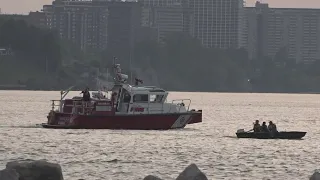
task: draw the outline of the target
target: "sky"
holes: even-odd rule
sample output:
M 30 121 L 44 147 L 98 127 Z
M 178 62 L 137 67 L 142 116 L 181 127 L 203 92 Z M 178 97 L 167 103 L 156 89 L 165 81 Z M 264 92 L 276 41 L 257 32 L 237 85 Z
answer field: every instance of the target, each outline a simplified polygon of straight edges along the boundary
M 41 10 L 43 5 L 47 4 L 51 4 L 52 0 L 0 0 L 0 4 L 1 12 L 3 13 L 26 14 L 31 11 L 39 11 Z M 272 7 L 293 8 L 320 8 L 320 0 L 260 0 L 265 3 L 269 3 L 269 6 Z M 249 6 L 254 6 L 254 4 L 256 0 L 245 0 L 248 7 Z

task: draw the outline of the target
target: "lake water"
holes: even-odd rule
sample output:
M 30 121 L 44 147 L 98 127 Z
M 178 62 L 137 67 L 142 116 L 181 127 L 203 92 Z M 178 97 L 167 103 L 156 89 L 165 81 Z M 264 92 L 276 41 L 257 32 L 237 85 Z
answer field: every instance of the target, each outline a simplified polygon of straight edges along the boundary
M 7 161 L 26 159 L 44 159 L 61 164 L 65 180 L 76 180 L 82 178 L 88 180 L 129 180 L 142 179 L 147 175 L 152 174 L 168 180 L 176 178 L 183 169 L 191 163 L 196 163 L 209 179 L 270 179 L 275 180 L 292 179 L 306 179 L 313 173 L 314 169 L 320 168 L 320 127 L 320 95 L 284 94 L 264 94 L 186 93 L 174 92 L 170 94 L 169 99 L 192 98 L 191 108 L 203 109 L 203 123 L 188 126 L 181 130 L 157 131 L 100 130 L 55 130 L 38 128 L 35 124 L 46 122 L 46 116 L 50 109 L 50 99 L 59 99 L 59 92 L 11 91 L 0 91 L 0 169 L 4 168 Z M 267 122 L 271 120 L 277 124 L 278 130 L 290 130 L 307 131 L 304 140 L 273 140 L 237 139 L 234 132 L 242 128 L 248 130 L 252 128 L 252 124 L 255 119 Z M 79 92 L 72 92 L 69 96 L 78 95 Z

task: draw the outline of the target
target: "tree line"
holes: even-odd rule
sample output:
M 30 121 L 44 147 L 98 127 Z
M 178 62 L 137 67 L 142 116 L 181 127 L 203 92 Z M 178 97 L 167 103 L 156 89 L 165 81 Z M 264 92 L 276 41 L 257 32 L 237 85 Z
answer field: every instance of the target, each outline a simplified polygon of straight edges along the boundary
M 256 59 L 249 59 L 246 49 L 229 49 L 225 50 L 214 48 L 204 48 L 198 40 L 184 33 L 174 33 L 168 35 L 162 44 L 152 40 L 146 40 L 135 43 L 133 53 L 134 51 L 133 62 L 141 68 L 154 68 L 157 74 L 160 86 L 168 90 L 187 91 L 197 91 L 240 92 L 316 92 L 320 91 L 320 61 L 316 61 L 312 64 L 298 64 L 292 59 L 288 58 L 286 47 L 280 49 L 274 58 L 266 57 L 260 57 Z M 15 61 L 17 62 L 14 66 L 3 64 L 0 60 L 0 70 L 7 73 L 11 72 L 9 80 L 3 76 L 0 71 L 0 84 L 10 80 L 22 82 L 31 88 L 46 89 L 60 89 L 76 84 L 80 87 L 94 85 L 95 69 L 110 66 L 112 62 L 112 52 L 95 50 L 90 53 L 84 53 L 75 45 L 64 39 L 60 39 L 58 34 L 55 30 L 41 29 L 29 25 L 22 20 L 0 19 L 0 47 L 10 47 L 15 53 Z M 14 68 L 18 67 L 19 65 L 21 69 L 28 69 L 27 71 L 15 72 Z M 128 72 L 128 66 L 124 66 L 124 70 Z M 87 73 L 85 77 L 80 76 Z
M 163 85 L 170 89 L 181 90 L 178 82 L 182 82 L 187 85 L 185 88 L 190 91 L 246 92 L 292 92 L 296 93 L 303 92 L 320 92 L 320 61 L 316 61 L 311 64 L 296 63 L 294 59 L 288 58 L 287 49 L 284 47 L 279 49 L 274 58 L 266 57 L 260 57 L 256 59 L 249 59 L 246 49 L 229 49 L 225 50 L 214 48 L 204 48 L 201 43 L 187 34 L 176 33 L 168 36 L 163 45 L 150 41 L 141 42 L 136 46 L 135 59 L 143 64 L 150 64 L 161 74 L 160 78 Z M 176 81 L 169 81 L 173 79 Z
M 29 24 L 22 20 L 5 17 L 0 18 L 0 47 L 13 49 L 14 53 L 14 57 L 1 57 L 0 66 L 0 84 L 23 84 L 32 89 L 58 89 L 67 87 L 77 83 L 77 79 L 79 75 L 75 70 L 74 66 L 74 62 L 82 63 L 87 56 L 80 49 L 70 42 L 60 39 L 57 31 L 46 29 L 41 29 Z

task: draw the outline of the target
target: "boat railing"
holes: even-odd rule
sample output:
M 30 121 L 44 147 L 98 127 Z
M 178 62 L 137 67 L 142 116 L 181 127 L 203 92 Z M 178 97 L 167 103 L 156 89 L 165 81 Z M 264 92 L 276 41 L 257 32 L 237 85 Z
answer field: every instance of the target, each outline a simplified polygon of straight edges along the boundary
M 56 111 L 61 112 L 62 108 L 62 104 L 64 103 L 64 100 L 51 100 L 51 109 L 52 111 Z
M 88 102 L 80 100 L 73 100 L 73 104 L 65 104 L 65 100 L 51 100 L 51 110 L 54 111 L 63 112 L 63 107 L 71 107 L 72 109 L 72 114 L 80 114 L 79 109 L 81 109 L 83 114 L 83 112 L 88 112 L 88 110 L 92 110 L 94 108 L 93 104 L 88 104 L 92 102 Z
M 148 109 L 148 114 L 152 114 L 156 112 L 157 113 L 164 113 L 164 109 L 162 105 L 162 108 L 159 109 L 158 107 L 153 108 L 149 106 Z
M 173 106 L 172 105 L 174 104 L 179 106 L 178 112 L 181 112 L 181 108 L 184 107 L 188 107 L 186 109 L 188 112 L 191 104 L 191 99 L 175 99 L 177 100 L 172 100 L 172 104 L 171 102 L 172 106 L 171 104 L 169 111 L 170 113 Z M 186 103 L 188 103 L 187 106 L 186 105 Z
M 93 108 L 94 110 L 94 105 L 90 102 L 79 100 L 73 100 L 73 104 L 69 106 L 72 106 L 72 114 L 86 114 L 92 112 Z
M 63 112 L 64 107 L 70 107 L 72 110 L 71 114 L 82 114 L 91 113 L 94 108 L 94 104 L 93 106 L 92 102 L 87 102 L 80 99 L 78 100 L 73 99 L 72 104 L 65 104 L 66 100 L 51 100 L 52 111 L 54 111 Z M 171 109 L 176 108 L 175 112 L 179 113 L 183 110 L 189 111 L 191 103 L 191 99 L 175 99 L 177 100 L 172 100 L 171 104 L 169 108 L 169 111 L 166 110 L 166 114 L 168 112 L 173 112 Z M 165 113 L 164 109 L 164 103 L 161 104 L 161 106 L 154 106 L 156 107 L 151 106 L 151 103 L 148 103 L 148 107 L 144 106 L 146 109 L 147 107 L 148 114 L 159 113 Z M 134 114 L 139 114 L 142 112 L 136 111 L 131 112 Z

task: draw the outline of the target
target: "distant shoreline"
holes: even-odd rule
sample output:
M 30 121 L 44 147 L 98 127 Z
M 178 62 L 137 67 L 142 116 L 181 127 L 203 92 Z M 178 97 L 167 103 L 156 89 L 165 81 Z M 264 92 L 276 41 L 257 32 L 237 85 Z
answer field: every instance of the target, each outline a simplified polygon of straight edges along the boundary
M 258 91 L 190 91 L 184 90 L 180 91 L 167 89 L 167 91 L 172 92 L 179 92 L 202 93 L 233 93 L 246 94 L 250 93 L 255 94 L 320 94 L 320 92 L 282 92 Z M 7 86 L 8 85 L 0 85 L 0 91 L 57 91 L 66 90 L 64 89 L 59 89 L 61 90 L 53 89 L 42 89 L 36 88 L 38 89 L 27 88 L 27 86 L 21 85 L 17 86 L 16 84 L 15 87 L 15 88 Z M 83 90 L 79 88 L 75 88 L 71 91 L 81 91 Z M 97 90 L 92 90 L 95 91 Z

